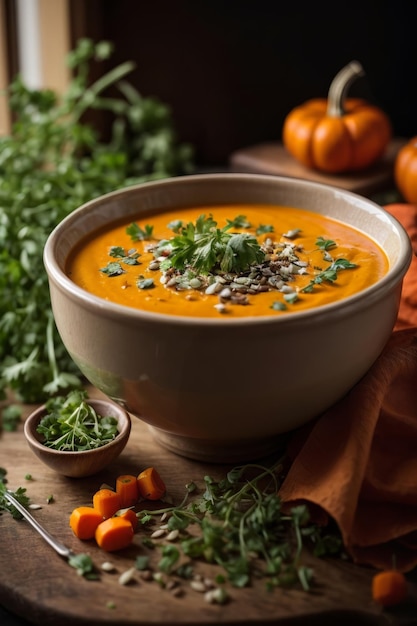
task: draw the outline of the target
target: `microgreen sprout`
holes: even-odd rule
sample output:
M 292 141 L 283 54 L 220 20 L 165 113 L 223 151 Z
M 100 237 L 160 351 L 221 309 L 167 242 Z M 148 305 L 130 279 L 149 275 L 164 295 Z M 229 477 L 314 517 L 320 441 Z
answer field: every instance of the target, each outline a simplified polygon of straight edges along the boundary
M 57 450 L 66 451 L 78 451 L 94 449 L 100 447 L 113 440 L 118 435 L 118 420 L 112 416 L 100 416 L 86 400 L 87 396 L 86 391 L 74 390 L 65 397 L 59 396 L 48 400 L 46 404 L 46 413 L 41 419 L 36 431 L 44 436 L 44 445 Z
M 208 475 L 204 477 L 204 491 L 196 498 L 196 483 L 191 483 L 180 505 L 157 510 L 142 510 L 137 513 L 138 519 L 145 525 L 164 512 L 167 516 L 168 532 L 177 529 L 182 537 L 179 546 L 162 545 L 162 557 L 159 562 L 159 569 L 165 573 L 176 573 L 181 552 L 190 559 L 196 559 L 220 565 L 230 583 L 237 587 L 247 587 L 254 577 L 264 576 L 269 587 L 300 585 L 305 591 L 311 588 L 313 572 L 303 564 L 304 538 L 317 538 L 317 529 L 310 521 L 307 507 L 303 505 L 295 507 L 289 512 L 284 512 L 278 493 L 283 474 L 283 468 L 280 461 L 270 468 L 255 464 L 238 466 L 229 471 L 225 478 L 217 480 Z M 197 532 L 190 527 L 197 527 Z

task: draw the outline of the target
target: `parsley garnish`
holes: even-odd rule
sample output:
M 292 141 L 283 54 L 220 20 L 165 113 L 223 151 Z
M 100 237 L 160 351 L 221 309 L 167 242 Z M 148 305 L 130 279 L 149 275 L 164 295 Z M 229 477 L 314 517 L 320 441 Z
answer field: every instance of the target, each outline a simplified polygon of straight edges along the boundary
M 71 567 L 75 568 L 78 574 L 89 580 L 96 580 L 99 578 L 98 574 L 95 569 L 93 562 L 90 556 L 84 553 L 80 553 L 69 557 L 68 562 Z
M 334 261 L 328 268 L 322 271 L 313 278 L 310 283 L 299 291 L 306 293 L 311 293 L 313 290 L 315 285 L 318 285 L 324 282 L 334 283 L 337 279 L 339 271 L 346 269 L 352 269 L 357 267 L 357 265 L 352 263 L 346 259 L 339 258 Z
M 136 282 L 138 288 L 143 290 L 150 289 L 154 287 L 154 280 L 151 278 L 147 278 L 147 279 L 142 276 L 140 276 L 137 281 L 137 284 Z
M 22 514 L 15 508 L 13 504 L 8 501 L 4 496 L 7 488 L 7 470 L 0 467 L 0 514 L 4 511 L 9 512 L 14 519 L 22 519 Z M 27 507 L 29 504 L 29 498 L 26 494 L 26 488 L 19 487 L 16 491 L 10 493 L 24 506 Z
M 171 251 L 168 257 L 171 266 L 179 270 L 191 269 L 197 273 L 206 274 L 217 268 L 224 272 L 237 272 L 247 270 L 252 264 L 262 262 L 265 256 L 255 236 L 248 233 L 229 233 L 231 222 L 220 229 L 211 215 L 207 217 L 203 214 L 198 217 L 195 224 L 190 222 L 180 230 L 180 234 L 176 236 L 170 241 Z
M 46 404 L 47 414 L 41 419 L 36 431 L 45 437 L 44 445 L 57 450 L 70 451 L 78 451 L 98 448 L 113 440 L 118 435 L 118 423 L 115 417 L 107 416 L 103 417 L 97 414 L 93 407 L 86 402 L 87 395 L 85 391 L 74 390 L 65 397 L 59 396 L 48 400 Z
M 134 249 L 127 251 L 121 246 L 112 246 L 109 252 L 109 256 L 115 258 L 119 258 L 121 263 L 124 263 L 128 265 L 139 265 L 138 259 L 141 255 Z
M 310 588 L 313 572 L 302 563 L 302 552 L 304 537 L 317 539 L 318 533 L 315 526 L 309 522 L 307 506 L 296 506 L 288 513 L 283 513 L 278 492 L 283 467 L 279 463 L 270 469 L 254 464 L 239 466 L 232 469 L 225 478 L 218 481 L 205 475 L 203 495 L 189 502 L 188 498 L 195 490 L 195 483 L 190 484 L 183 502 L 179 506 L 156 510 L 142 510 L 137 513 L 139 520 L 146 524 L 162 513 L 168 513 L 168 530 L 180 530 L 182 538 L 180 549 L 171 545 L 163 545 L 159 569 L 167 573 L 176 573 L 181 553 L 192 559 L 202 559 L 209 563 L 216 563 L 222 566 L 230 582 L 237 587 L 244 587 L 250 584 L 253 577 L 263 576 L 267 581 L 269 587 L 301 585 L 306 591 Z M 192 530 L 197 525 L 198 531 Z
M 231 226 L 229 227 L 236 228 L 240 228 L 245 229 L 250 228 L 251 224 L 250 223 L 247 219 L 245 215 L 237 215 L 236 217 L 231 220 L 227 219 L 227 224 Z
M 151 239 L 153 234 L 153 225 L 146 224 L 144 228 L 141 227 L 135 222 L 131 224 L 126 228 L 126 233 L 131 237 L 132 241 L 142 241 Z
M 317 248 L 321 250 L 326 251 L 335 247 L 336 247 L 336 242 L 330 239 L 325 239 L 321 236 L 317 238 L 316 243 Z
M 260 235 L 274 232 L 274 227 L 271 225 L 265 225 L 261 224 L 257 227 L 256 231 L 256 235 Z
M 1 425 L 4 431 L 13 432 L 11 431 L 16 431 L 21 419 L 22 411 L 21 407 L 15 404 L 11 404 L 3 409 L 1 415 Z

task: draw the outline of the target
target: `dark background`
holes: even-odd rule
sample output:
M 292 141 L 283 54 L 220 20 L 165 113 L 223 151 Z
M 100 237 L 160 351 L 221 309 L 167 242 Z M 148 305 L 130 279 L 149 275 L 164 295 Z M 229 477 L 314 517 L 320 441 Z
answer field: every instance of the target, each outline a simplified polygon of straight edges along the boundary
M 385 110 L 390 117 L 396 136 L 407 137 L 417 135 L 417 58 L 416 1 L 318 2 L 263 0 L 71 0 L 73 39 L 86 35 L 97 41 L 107 39 L 116 44 L 112 64 L 134 59 L 138 67 L 129 79 L 144 96 L 156 96 L 171 106 L 175 124 L 181 139 L 195 145 L 198 164 L 209 166 L 225 165 L 232 151 L 264 141 L 280 141 L 284 117 L 295 106 L 312 97 L 325 97 L 332 78 L 349 61 L 356 59 L 363 65 L 366 75 L 353 85 L 350 94 L 365 97 Z

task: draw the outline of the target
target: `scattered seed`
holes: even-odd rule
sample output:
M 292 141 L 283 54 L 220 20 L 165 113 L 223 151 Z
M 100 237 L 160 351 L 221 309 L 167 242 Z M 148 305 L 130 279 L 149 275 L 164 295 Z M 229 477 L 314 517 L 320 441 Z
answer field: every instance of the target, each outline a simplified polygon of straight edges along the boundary
M 198 278 L 192 278 L 189 283 L 190 287 L 194 289 L 198 289 L 201 287 L 202 283 Z
M 102 563 L 101 568 L 103 571 L 110 572 L 115 571 L 115 565 L 110 562 L 107 561 Z
M 135 567 L 131 567 L 120 575 L 118 581 L 120 585 L 125 585 L 129 583 L 134 579 L 136 571 L 137 571 Z
M 162 572 L 157 572 L 153 574 L 153 580 L 159 583 L 161 587 L 165 587 L 166 585 L 166 579 L 163 574 Z
M 168 534 L 166 538 L 169 541 L 174 541 L 178 538 L 179 534 L 179 530 L 177 529 L 175 529 L 168 533 Z
M 152 574 L 151 570 L 143 570 L 140 574 L 141 578 L 145 581 L 150 581 L 154 579 L 153 572 Z
M 151 534 L 151 538 L 159 538 L 165 535 L 166 534 L 166 530 L 162 528 L 160 528 L 156 530 Z
M 190 586 L 193 590 L 198 592 L 203 593 L 207 591 L 206 587 L 203 581 L 194 579 L 190 582 Z
M 29 504 L 29 508 L 33 510 L 37 510 L 42 509 L 42 505 L 33 503 L 34 504 Z
M 207 295 L 212 295 L 214 294 L 222 288 L 219 282 L 213 282 L 206 288 L 205 293 Z

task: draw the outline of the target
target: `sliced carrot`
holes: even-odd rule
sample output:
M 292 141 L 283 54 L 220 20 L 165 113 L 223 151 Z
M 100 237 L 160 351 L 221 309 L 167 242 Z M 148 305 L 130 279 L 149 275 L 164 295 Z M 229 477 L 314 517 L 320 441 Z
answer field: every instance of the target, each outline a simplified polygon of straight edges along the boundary
M 114 516 L 101 522 L 98 526 L 95 532 L 95 538 L 98 545 L 104 550 L 108 552 L 116 551 L 125 548 L 131 544 L 134 534 L 131 522 L 127 519 L 118 516 Z
M 137 503 L 139 496 L 137 481 L 137 477 L 132 475 L 122 475 L 117 477 L 116 482 L 116 492 L 119 493 L 121 500 L 121 507 L 125 508 L 133 506 Z
M 138 519 L 136 514 L 134 510 L 130 508 L 126 508 L 119 511 L 115 514 L 115 515 L 124 519 L 127 519 L 131 524 L 134 531 L 136 531 L 138 524 Z
M 404 574 L 394 569 L 390 570 L 385 570 L 375 574 L 372 580 L 372 597 L 375 602 L 382 606 L 387 607 L 399 604 L 405 600 L 408 594 L 407 587 L 407 582 Z
M 107 519 L 112 517 L 121 507 L 121 499 L 119 494 L 111 489 L 107 488 L 100 488 L 93 496 L 93 506 L 100 514 L 102 518 Z
M 76 536 L 77 537 L 82 540 L 86 540 L 94 538 L 96 529 L 103 519 L 100 513 L 92 507 L 86 506 L 81 506 L 74 509 L 71 513 L 69 523 L 71 528 Z
M 140 473 L 137 478 L 137 481 L 139 493 L 143 498 L 150 500 L 159 500 L 165 495 L 166 491 L 165 485 L 161 477 L 155 468 L 149 467 Z

